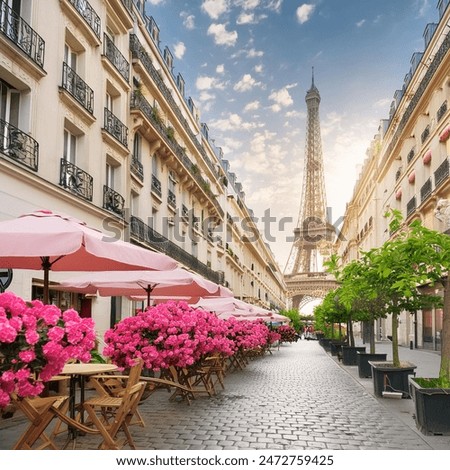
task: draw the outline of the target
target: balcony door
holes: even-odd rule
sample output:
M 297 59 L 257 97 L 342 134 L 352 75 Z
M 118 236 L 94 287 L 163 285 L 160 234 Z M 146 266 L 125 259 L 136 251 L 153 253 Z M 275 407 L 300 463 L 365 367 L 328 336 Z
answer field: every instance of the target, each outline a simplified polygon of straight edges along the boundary
M 20 93 L 5 82 L 0 79 L 0 131 L 1 141 L 0 145 L 2 150 L 9 150 L 13 148 L 16 143 L 14 136 L 18 136 L 17 130 L 19 119 L 19 115 Z

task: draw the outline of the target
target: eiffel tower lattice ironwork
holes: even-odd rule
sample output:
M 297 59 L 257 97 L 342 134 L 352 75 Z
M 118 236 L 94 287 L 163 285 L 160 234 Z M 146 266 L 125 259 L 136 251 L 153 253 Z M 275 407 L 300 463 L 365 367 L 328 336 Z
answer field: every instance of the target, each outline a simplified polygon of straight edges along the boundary
M 307 120 L 304 175 L 301 204 L 298 221 L 294 233 L 294 239 L 284 273 L 288 294 L 294 308 L 299 308 L 315 298 L 322 298 L 330 290 L 336 286 L 334 278 L 328 275 L 321 269 L 320 262 L 322 255 L 329 249 L 334 232 L 333 226 L 328 222 L 321 138 L 319 114 L 320 94 L 314 83 L 314 68 L 313 71 L 311 88 L 306 92 Z

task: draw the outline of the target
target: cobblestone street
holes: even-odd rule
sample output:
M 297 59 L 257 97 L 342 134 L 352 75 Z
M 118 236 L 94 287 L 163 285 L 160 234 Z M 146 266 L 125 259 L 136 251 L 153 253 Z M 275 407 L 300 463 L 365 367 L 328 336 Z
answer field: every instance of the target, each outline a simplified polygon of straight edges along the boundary
M 412 400 L 377 399 L 369 392 L 371 379 L 361 379 L 367 382 L 365 387 L 347 369 L 351 367 L 338 364 L 316 341 L 300 341 L 296 343 L 283 345 L 271 354 L 252 360 L 244 370 L 232 372 L 225 377 L 225 390 L 219 390 L 215 397 L 199 397 L 189 406 L 183 402 L 170 402 L 168 391 L 158 390 L 139 407 L 146 422 L 146 428 L 133 426 L 133 435 L 138 449 L 190 450 L 253 449 L 313 450 L 328 449 L 335 450 L 358 449 L 386 450 L 391 449 L 450 449 L 450 437 L 436 436 L 424 436 L 401 417 L 402 412 L 411 421 Z M 0 448 L 9 450 L 17 438 L 21 426 L 3 423 L 0 427 Z M 76 444 L 78 449 L 95 449 L 97 440 L 90 437 L 80 437 Z

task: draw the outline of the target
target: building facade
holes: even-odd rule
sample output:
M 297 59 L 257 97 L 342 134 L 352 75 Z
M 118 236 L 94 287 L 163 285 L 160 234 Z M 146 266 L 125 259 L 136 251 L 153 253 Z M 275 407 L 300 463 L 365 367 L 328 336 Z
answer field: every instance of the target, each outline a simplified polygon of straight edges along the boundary
M 449 230 L 445 217 L 436 217 L 436 209 L 445 205 L 450 195 L 449 163 L 450 141 L 450 38 L 448 27 L 450 19 L 449 0 L 438 0 L 437 5 L 437 22 L 425 25 L 423 51 L 412 53 L 410 70 L 406 73 L 402 87 L 395 91 L 388 118 L 381 121 L 378 131 L 371 144 L 351 201 L 348 205 L 340 239 L 336 245 L 344 263 L 357 258 L 359 250 L 366 250 L 380 245 L 390 237 L 388 222 L 384 215 L 389 208 L 400 210 L 407 224 L 418 218 L 429 228 L 441 231 Z M 439 308 L 426 311 L 405 312 L 400 319 L 399 339 L 402 344 L 433 349 L 439 349 L 442 324 L 442 312 Z M 379 325 L 379 336 L 384 338 L 390 334 L 390 321 L 381 321 Z
M 147 11 L 145 1 L 117 0 L 49 0 L 44 3 L 37 0 L 0 0 L 0 85 L 2 89 L 0 109 L 0 171 L 1 219 L 13 218 L 38 209 L 46 209 L 69 214 L 106 233 L 172 257 L 189 270 L 231 289 L 236 296 L 265 307 L 280 308 L 285 307 L 285 284 L 270 248 L 264 243 L 245 203 L 245 194 L 219 148 L 210 137 L 208 126 L 200 120 L 200 113 L 191 98 L 186 96 L 183 75 L 173 73 L 173 56 L 169 48 L 161 46 L 159 27 Z M 131 313 L 136 306 L 124 298 L 92 298 L 53 291 L 53 301 L 64 308 L 73 305 L 86 315 L 92 315 L 100 331 L 104 331 L 116 320 Z M 26 298 L 39 297 L 42 289 L 42 275 L 38 272 L 15 270 L 11 289 Z M 66 273 L 51 273 L 52 282 L 68 277 Z

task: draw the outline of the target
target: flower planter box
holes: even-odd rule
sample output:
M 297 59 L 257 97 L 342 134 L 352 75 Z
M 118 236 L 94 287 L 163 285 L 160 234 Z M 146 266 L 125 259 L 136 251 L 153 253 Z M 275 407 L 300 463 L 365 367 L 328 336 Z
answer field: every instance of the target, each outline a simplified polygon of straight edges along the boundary
M 357 362 L 359 377 L 362 378 L 372 378 L 372 368 L 369 361 L 386 361 L 387 357 L 387 353 L 377 353 L 357 352 Z
M 381 362 L 373 361 L 368 361 L 372 368 L 372 375 L 375 395 L 379 397 L 383 397 L 383 392 L 397 392 L 402 394 L 402 398 L 410 398 L 411 396 L 409 390 L 408 376 L 415 374 L 416 365 L 408 362 L 402 362 L 400 367 L 395 367 L 391 361 L 385 361 Z
M 432 379 L 418 379 L 413 377 L 409 377 L 409 383 L 411 394 L 413 398 L 415 406 L 415 418 L 417 428 L 425 435 L 441 435 L 450 436 L 450 389 L 446 388 L 432 387 L 429 388 L 417 382 L 421 380 L 434 380 Z
M 357 365 L 357 353 L 360 352 L 364 352 L 366 351 L 366 347 L 357 347 L 347 346 L 343 346 L 341 347 L 342 355 L 342 363 L 345 365 Z

